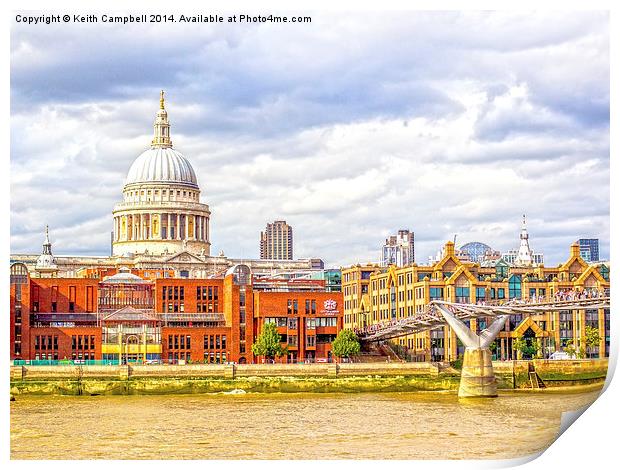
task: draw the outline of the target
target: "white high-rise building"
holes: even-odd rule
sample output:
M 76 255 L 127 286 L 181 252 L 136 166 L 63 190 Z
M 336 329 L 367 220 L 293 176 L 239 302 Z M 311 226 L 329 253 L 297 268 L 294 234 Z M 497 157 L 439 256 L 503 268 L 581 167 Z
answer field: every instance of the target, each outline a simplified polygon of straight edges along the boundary
M 397 235 L 387 238 L 382 249 L 381 267 L 382 266 L 396 265 L 398 267 L 402 267 L 415 263 L 414 244 L 414 232 L 404 229 L 398 231 Z

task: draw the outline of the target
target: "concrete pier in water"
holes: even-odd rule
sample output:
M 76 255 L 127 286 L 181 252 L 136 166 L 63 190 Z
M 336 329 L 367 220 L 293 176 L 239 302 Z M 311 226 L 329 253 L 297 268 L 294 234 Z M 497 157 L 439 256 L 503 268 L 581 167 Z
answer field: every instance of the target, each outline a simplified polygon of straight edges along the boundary
M 498 316 L 489 327 L 477 335 L 463 322 L 444 306 L 437 306 L 439 311 L 456 334 L 466 347 L 464 355 L 458 396 L 462 398 L 483 397 L 497 397 L 497 385 L 492 363 L 492 355 L 489 346 L 504 327 L 508 316 L 504 315 Z

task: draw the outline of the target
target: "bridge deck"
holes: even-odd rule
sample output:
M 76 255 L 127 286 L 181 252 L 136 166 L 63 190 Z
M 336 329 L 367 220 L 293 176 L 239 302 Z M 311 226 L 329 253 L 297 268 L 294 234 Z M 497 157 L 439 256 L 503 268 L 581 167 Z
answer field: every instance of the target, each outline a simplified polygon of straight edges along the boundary
M 375 325 L 357 334 L 361 341 L 377 341 L 395 338 L 437 328 L 445 325 L 446 321 L 435 306 L 440 305 L 447 307 L 459 320 L 465 320 L 482 317 L 492 317 L 500 315 L 523 314 L 533 314 L 554 311 L 609 308 L 609 297 L 594 297 L 592 298 L 534 303 L 529 303 L 519 300 L 514 300 L 503 303 L 489 304 L 470 304 L 456 303 L 436 300 L 429 303 L 422 312 L 395 322 L 384 325 Z

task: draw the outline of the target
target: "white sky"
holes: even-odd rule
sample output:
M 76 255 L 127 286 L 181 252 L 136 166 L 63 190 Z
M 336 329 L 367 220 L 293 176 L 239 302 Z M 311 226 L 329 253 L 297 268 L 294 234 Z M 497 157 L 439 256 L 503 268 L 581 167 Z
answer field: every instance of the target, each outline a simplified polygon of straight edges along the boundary
M 416 231 L 416 260 L 424 262 L 457 233 L 457 245 L 479 240 L 501 251 L 517 248 L 521 214 L 527 213 L 532 249 L 544 252 L 549 266 L 567 259 L 569 244 L 581 237 L 601 238 L 601 257 L 609 257 L 609 15 L 589 12 L 539 13 L 413 12 L 348 14 L 316 12 L 310 25 L 139 25 L 124 27 L 102 24 L 36 27 L 12 24 L 11 36 L 11 252 L 40 252 L 45 223 L 49 224 L 55 253 L 108 254 L 112 205 L 120 200 L 124 178 L 133 160 L 149 145 L 160 89 L 165 89 L 175 148 L 187 156 L 196 170 L 204 201 L 212 210 L 212 252 L 234 257 L 258 257 L 259 232 L 273 219 L 284 219 L 294 227 L 295 257 L 321 257 L 331 266 L 378 260 L 383 239 L 403 227 Z

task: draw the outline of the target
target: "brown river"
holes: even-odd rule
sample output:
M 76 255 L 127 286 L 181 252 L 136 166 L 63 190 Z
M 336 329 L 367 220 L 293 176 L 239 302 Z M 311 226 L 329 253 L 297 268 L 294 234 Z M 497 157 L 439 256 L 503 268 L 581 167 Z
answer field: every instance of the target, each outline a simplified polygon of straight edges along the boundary
M 520 457 L 544 450 L 556 438 L 562 411 L 578 409 L 594 401 L 599 393 L 501 393 L 497 399 L 458 400 L 455 393 L 411 393 L 312 394 L 226 394 L 139 396 L 47 396 L 43 397 L 19 396 L 11 405 L 11 459 L 499 459 Z

